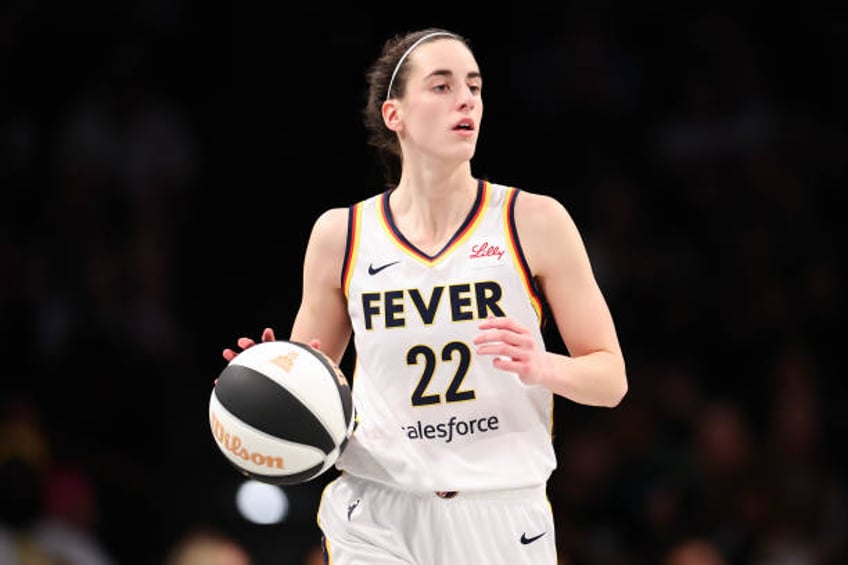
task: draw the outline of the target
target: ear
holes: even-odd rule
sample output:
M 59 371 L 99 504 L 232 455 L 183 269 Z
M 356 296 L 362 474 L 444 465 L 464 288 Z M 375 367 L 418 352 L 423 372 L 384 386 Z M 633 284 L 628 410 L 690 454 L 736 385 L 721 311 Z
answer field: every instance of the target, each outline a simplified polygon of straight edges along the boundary
M 388 129 L 395 132 L 399 132 L 402 127 L 402 122 L 400 114 L 400 110 L 396 100 L 392 99 L 383 102 L 381 109 L 383 121 Z

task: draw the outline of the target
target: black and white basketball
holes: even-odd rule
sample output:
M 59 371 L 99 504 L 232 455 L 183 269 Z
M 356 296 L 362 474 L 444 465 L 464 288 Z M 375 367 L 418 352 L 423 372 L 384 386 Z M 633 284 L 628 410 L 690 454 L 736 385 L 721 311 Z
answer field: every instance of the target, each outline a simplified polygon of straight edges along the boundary
M 304 344 L 283 340 L 259 343 L 244 350 L 231 360 L 220 374 L 211 393 L 209 415 L 212 434 L 218 446 L 229 462 L 245 475 L 259 481 L 275 484 L 296 484 L 308 481 L 322 474 L 335 464 L 354 429 L 355 413 L 349 383 L 339 367 L 324 354 Z

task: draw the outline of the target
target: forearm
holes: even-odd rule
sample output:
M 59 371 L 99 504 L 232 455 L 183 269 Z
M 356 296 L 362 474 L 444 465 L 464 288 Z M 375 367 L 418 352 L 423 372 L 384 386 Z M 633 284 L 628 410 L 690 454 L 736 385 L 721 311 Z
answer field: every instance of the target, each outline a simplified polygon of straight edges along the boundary
M 572 357 L 551 352 L 546 352 L 542 383 L 554 393 L 583 405 L 613 407 L 618 405 L 626 393 L 628 388 L 624 364 L 621 355 L 608 351 L 599 351 L 577 357 Z

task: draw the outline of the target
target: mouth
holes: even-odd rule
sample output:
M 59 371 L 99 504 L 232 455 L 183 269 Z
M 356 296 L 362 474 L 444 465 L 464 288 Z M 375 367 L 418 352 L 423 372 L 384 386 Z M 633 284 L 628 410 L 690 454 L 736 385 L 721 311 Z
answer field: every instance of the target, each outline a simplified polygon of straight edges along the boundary
M 466 131 L 470 132 L 474 130 L 474 121 L 468 118 L 465 118 L 456 123 L 452 129 L 455 131 Z

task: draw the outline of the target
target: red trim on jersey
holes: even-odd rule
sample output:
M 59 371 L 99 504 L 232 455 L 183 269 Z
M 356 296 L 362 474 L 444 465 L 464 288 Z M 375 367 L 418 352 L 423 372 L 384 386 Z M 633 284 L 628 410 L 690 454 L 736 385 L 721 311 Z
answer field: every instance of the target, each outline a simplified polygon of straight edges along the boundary
M 349 216 L 346 247 L 341 276 L 341 287 L 346 297 L 348 297 L 348 292 L 357 253 L 361 237 L 361 226 L 362 202 L 349 206 Z
M 509 186 L 504 209 L 505 232 L 507 235 L 508 243 L 512 251 L 512 255 L 516 263 L 516 268 L 521 277 L 530 300 L 541 326 L 543 318 L 543 314 L 541 294 L 533 278 L 532 274 L 521 247 L 515 222 L 515 203 L 520 190 Z
M 478 225 L 488 206 L 491 198 L 491 189 L 488 181 L 480 180 L 478 184 L 478 191 L 476 199 L 466 219 L 457 231 L 440 251 L 432 256 L 420 250 L 405 237 L 396 226 L 389 205 L 389 198 L 391 191 L 386 191 L 378 201 L 378 217 L 387 235 L 399 248 L 412 257 L 428 265 L 434 265 L 465 241 Z

